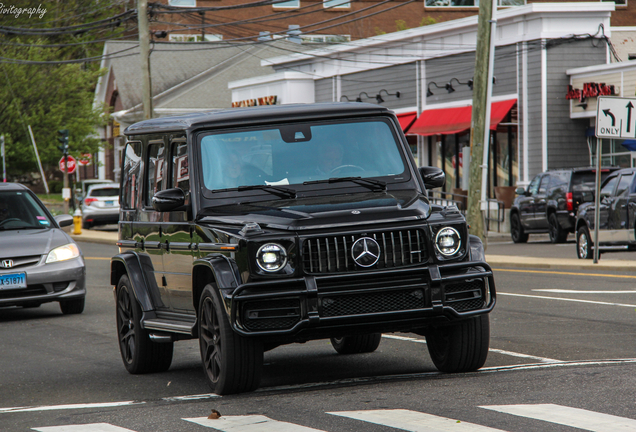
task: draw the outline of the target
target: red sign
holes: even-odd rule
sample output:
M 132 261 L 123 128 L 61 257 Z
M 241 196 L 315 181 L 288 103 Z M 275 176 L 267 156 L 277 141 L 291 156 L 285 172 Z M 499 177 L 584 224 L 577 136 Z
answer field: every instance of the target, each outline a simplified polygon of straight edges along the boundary
M 68 174 L 72 174 L 75 172 L 76 168 L 76 162 L 75 158 L 69 155 L 68 157 L 67 155 L 67 163 L 66 163 L 68 171 Z M 65 171 L 65 160 L 64 156 L 60 159 L 59 163 L 59 167 L 61 171 Z
M 83 166 L 90 165 L 92 158 L 92 154 L 88 153 L 82 153 L 81 157 L 78 161 L 78 164 Z
M 597 83 L 591 82 L 583 84 L 583 89 L 576 89 L 571 85 L 568 86 L 568 91 L 565 98 L 569 100 L 572 99 L 578 99 L 581 103 L 585 102 L 586 98 L 602 96 L 609 96 L 618 95 L 614 85 L 608 85 L 604 83 Z

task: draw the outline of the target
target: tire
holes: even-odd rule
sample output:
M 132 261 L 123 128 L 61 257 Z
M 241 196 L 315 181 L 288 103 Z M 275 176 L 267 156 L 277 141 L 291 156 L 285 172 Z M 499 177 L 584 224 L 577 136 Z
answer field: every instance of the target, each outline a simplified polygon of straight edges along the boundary
M 59 302 L 61 311 L 64 315 L 75 314 L 80 314 L 84 311 L 85 303 L 85 298 L 83 297 L 79 299 L 67 300 Z
M 262 371 L 263 359 L 263 344 L 256 339 L 243 337 L 235 333 L 231 327 L 225 312 L 219 295 L 213 285 L 208 284 L 204 289 L 200 300 L 198 312 L 199 340 L 203 370 L 209 385 L 213 392 L 219 395 L 223 395 L 253 391 L 258 387 Z
M 350 336 L 346 336 L 338 338 L 329 338 L 334 349 L 340 354 L 349 354 L 370 353 L 375 351 L 378 347 L 381 341 L 381 333 L 374 333 L 370 334 Z
M 580 259 L 593 259 L 593 245 L 587 225 L 582 225 L 577 231 L 576 245 L 577 257 Z
M 548 218 L 549 233 L 550 241 L 553 243 L 563 243 L 567 240 L 568 232 L 562 229 L 561 228 L 555 213 L 551 213 Z
M 520 221 L 520 219 L 517 213 L 511 214 L 511 228 L 510 230 L 512 239 L 514 243 L 526 243 L 528 239 L 529 235 L 523 231 L 523 227 Z
M 426 336 L 427 346 L 431 357 L 438 370 L 442 372 L 453 373 L 474 371 L 482 367 L 486 360 L 488 352 L 490 332 L 488 315 L 482 315 L 471 319 L 459 322 L 451 326 L 440 327 L 428 332 Z
M 82 225 L 82 229 L 90 229 L 92 226 L 92 224 L 88 222 L 83 222 Z
M 172 363 L 174 342 L 158 343 L 150 339 L 147 331 L 141 327 L 140 322 L 142 314 L 140 307 L 133 292 L 131 284 L 127 275 L 122 275 L 116 288 L 116 321 L 120 352 L 124 365 L 130 374 L 139 374 L 161 372 L 167 371 Z

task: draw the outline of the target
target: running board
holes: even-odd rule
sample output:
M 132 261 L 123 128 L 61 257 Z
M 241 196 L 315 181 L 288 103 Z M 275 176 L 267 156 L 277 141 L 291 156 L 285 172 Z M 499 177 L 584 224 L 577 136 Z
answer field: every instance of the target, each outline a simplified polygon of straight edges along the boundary
M 171 333 L 175 333 L 186 334 L 192 336 L 194 332 L 194 328 L 196 324 L 196 320 L 189 322 L 179 322 L 172 320 L 160 319 L 156 318 L 154 319 L 148 319 L 143 321 L 143 327 L 147 330 L 153 330 L 166 332 Z

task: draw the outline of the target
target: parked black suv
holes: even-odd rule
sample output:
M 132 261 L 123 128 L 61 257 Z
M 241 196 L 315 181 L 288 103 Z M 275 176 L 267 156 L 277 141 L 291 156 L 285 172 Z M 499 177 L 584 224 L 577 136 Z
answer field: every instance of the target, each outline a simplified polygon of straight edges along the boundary
M 599 201 L 600 206 L 598 238 L 599 252 L 604 248 L 614 251 L 625 250 L 636 250 L 636 234 L 634 220 L 636 216 L 636 184 L 635 177 L 636 168 L 628 168 L 616 171 L 606 178 L 601 187 Z M 582 204 L 579 208 L 576 219 L 577 241 L 577 256 L 581 259 L 593 259 L 595 216 L 595 202 Z
M 576 211 L 582 202 L 593 201 L 594 195 L 596 169 L 587 167 L 546 171 L 535 176 L 528 186 L 527 190 L 521 187 L 516 190 L 517 195 L 510 210 L 510 229 L 512 240 L 516 243 L 526 243 L 530 233 L 549 233 L 551 243 L 562 243 L 566 241 L 569 233 L 575 232 Z M 602 168 L 601 175 L 603 179 L 618 168 Z
M 111 282 L 115 287 L 117 327 L 122 358 L 129 373 L 159 372 L 170 368 L 174 340 L 199 338 L 204 373 L 214 393 L 223 394 L 254 390 L 259 384 L 264 351 L 285 344 L 329 337 L 335 350 L 343 355 L 375 351 L 383 332 L 413 332 L 425 336 L 432 360 L 441 372 L 475 371 L 485 363 L 489 345 L 489 313 L 495 305 L 495 284 L 479 238 L 468 234 L 466 221 L 454 205 L 445 207 L 429 204 L 426 188 L 443 187 L 445 174 L 435 167 L 417 169 L 395 114 L 384 108 L 361 102 L 257 107 L 144 121 L 128 127 L 122 169 L 118 254 L 111 261 Z

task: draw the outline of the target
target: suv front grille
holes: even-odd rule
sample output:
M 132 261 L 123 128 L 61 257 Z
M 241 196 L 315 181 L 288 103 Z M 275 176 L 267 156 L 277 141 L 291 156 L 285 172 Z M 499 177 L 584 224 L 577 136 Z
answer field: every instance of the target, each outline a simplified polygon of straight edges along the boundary
M 361 269 L 354 261 L 351 253 L 351 249 L 355 241 L 363 236 L 361 234 L 346 234 L 348 235 L 309 238 L 303 242 L 303 265 L 305 273 L 314 274 L 325 274 L 355 271 Z M 402 229 L 404 230 L 383 231 L 366 234 L 364 236 L 373 238 L 380 247 L 380 254 L 378 262 L 370 268 L 374 269 L 397 268 L 421 263 L 427 260 L 424 233 L 421 229 Z
M 425 303 L 424 294 L 422 289 L 410 289 L 405 290 L 349 295 L 331 295 L 323 297 L 321 301 L 322 307 L 321 317 L 332 317 L 398 311 L 414 310 L 425 308 Z
M 10 260 L 13 261 L 11 267 L 4 268 L 0 268 L 1 270 L 5 271 L 12 270 L 18 268 L 37 265 L 40 261 L 42 259 L 42 255 L 33 255 L 31 256 L 8 257 L 0 259 L 0 261 Z

